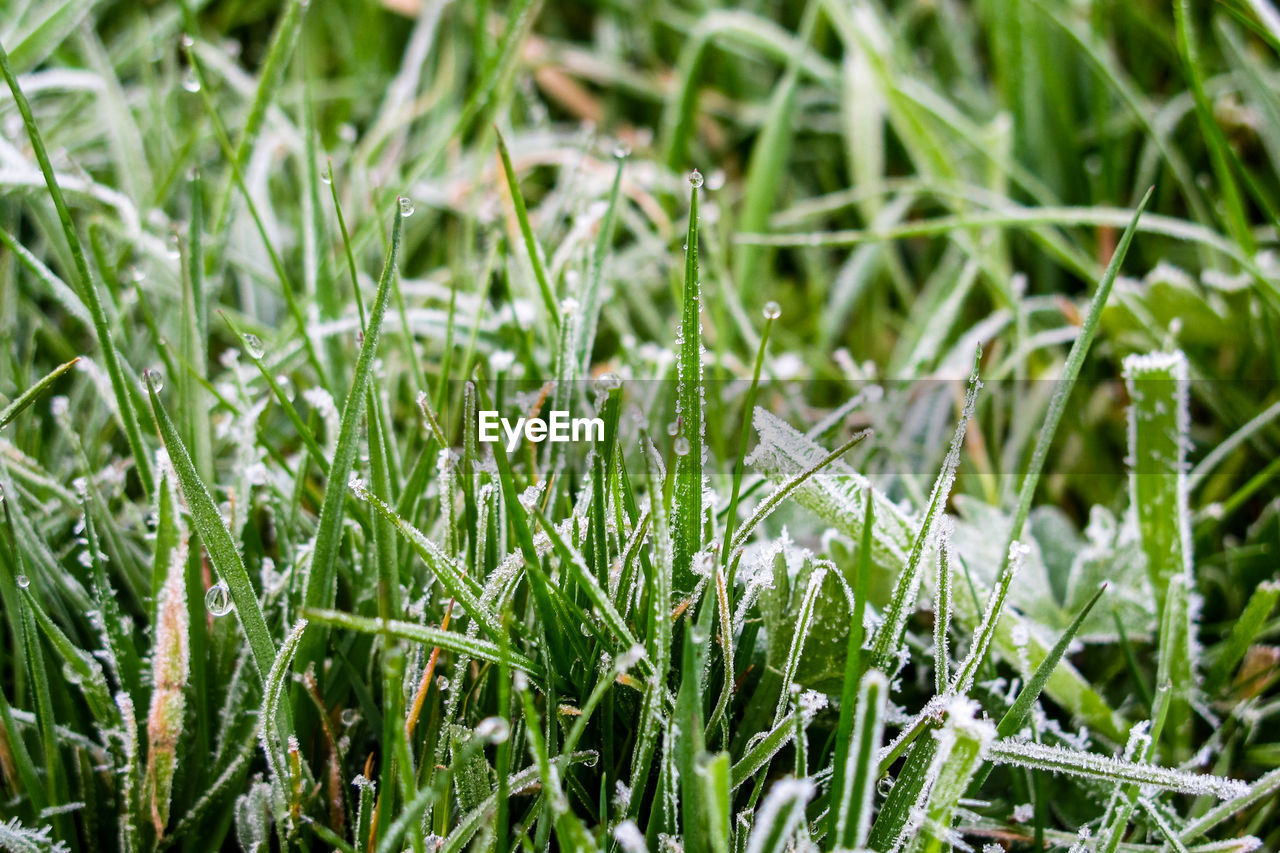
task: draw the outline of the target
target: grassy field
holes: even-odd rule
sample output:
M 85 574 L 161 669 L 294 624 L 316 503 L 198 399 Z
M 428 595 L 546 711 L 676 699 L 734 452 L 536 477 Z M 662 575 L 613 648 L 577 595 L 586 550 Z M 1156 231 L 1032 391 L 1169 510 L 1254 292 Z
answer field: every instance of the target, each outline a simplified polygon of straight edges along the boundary
M 0 9 L 0 750 L 0 849 L 7 851 L 733 851 L 1233 853 L 1280 849 L 1280 179 L 1280 14 L 1269 0 L 814 0 L 745 3 L 470 0 L 146 2 L 9 0 Z M 480 440 L 482 414 L 600 417 L 603 439 L 568 443 Z

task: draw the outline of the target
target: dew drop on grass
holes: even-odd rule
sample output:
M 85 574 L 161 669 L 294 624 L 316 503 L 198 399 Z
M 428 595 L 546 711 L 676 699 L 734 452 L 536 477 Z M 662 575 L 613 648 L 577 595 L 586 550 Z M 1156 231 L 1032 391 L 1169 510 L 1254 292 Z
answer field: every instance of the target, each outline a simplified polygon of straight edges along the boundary
M 687 456 L 690 451 L 690 442 L 685 436 L 680 436 L 675 439 L 673 447 L 675 453 L 679 456 Z
M 153 368 L 144 370 L 142 378 L 141 387 L 144 393 L 148 392 L 150 386 L 157 394 L 164 389 L 164 378 L 162 373 L 159 369 Z
M 399 199 L 399 204 L 400 214 L 402 218 L 406 218 L 412 215 L 415 211 L 414 205 L 411 199 L 401 196 Z
M 679 422 L 673 421 L 667 425 L 667 432 L 669 436 L 676 436 L 679 432 Z
M 607 372 L 599 375 L 595 380 L 595 387 L 597 391 L 608 393 L 621 387 L 622 381 L 618 374 L 611 372 Z
M 184 90 L 191 93 L 200 92 L 201 86 L 199 79 L 191 69 L 184 74 L 182 81 L 182 86 Z
M 613 154 L 616 159 L 623 160 L 630 156 L 631 152 L 630 146 L 626 141 L 621 141 L 615 146 Z
M 510 733 L 509 724 L 503 719 L 499 717 L 489 717 L 480 721 L 475 728 L 475 736 L 494 744 L 502 743 L 508 740 Z
M 24 574 L 19 574 L 16 579 L 17 584 L 20 588 L 27 589 L 30 585 L 30 578 Z
M 205 596 L 205 607 L 212 616 L 219 617 L 225 615 L 233 608 L 229 592 L 225 582 L 220 581 L 208 589 Z
M 691 186 L 696 189 L 702 187 L 704 182 L 703 176 L 699 170 L 695 169 L 689 173 L 688 180 Z
M 195 43 L 193 37 L 189 34 L 184 32 L 181 36 L 181 43 L 183 47 L 189 49 L 193 47 Z
M 766 320 L 775 320 L 779 318 L 781 314 L 781 307 L 777 301 L 771 301 L 764 304 L 762 310 L 762 314 Z
M 349 708 L 343 710 L 340 716 L 343 727 L 349 727 L 355 724 L 359 718 L 358 712 L 354 709 Z
M 257 360 L 262 359 L 265 354 L 265 347 L 261 339 L 252 333 L 244 335 L 244 345 L 246 350 L 251 357 Z

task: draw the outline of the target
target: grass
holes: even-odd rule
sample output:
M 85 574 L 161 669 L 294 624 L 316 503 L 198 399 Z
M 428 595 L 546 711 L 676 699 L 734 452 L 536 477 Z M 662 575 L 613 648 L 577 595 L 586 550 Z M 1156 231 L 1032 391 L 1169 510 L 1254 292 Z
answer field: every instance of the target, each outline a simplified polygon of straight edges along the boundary
M 1280 849 L 1278 649 L 1280 250 L 1280 16 L 1268 0 L 1162 4 L 1041 0 L 700 4 L 321 2 L 133 4 L 19 0 L 0 15 L 0 632 L 0 850 L 654 851 L 730 853 L 818 849 L 916 853 L 969 849 L 1224 853 Z M 565 410 L 604 421 L 603 443 L 485 444 L 476 433 L 479 411 L 515 417 Z

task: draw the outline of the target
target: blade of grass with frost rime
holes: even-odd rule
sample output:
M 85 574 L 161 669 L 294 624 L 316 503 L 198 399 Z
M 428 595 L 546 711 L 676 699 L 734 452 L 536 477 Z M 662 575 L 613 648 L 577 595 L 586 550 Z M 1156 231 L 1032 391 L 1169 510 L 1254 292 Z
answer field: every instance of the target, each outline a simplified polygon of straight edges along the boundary
M 617 164 L 605 211 L 598 230 L 588 273 L 584 278 L 582 290 L 579 299 L 582 321 L 578 334 L 577 349 L 578 370 L 584 376 L 589 369 L 599 321 L 601 293 L 603 288 L 604 263 L 610 252 L 615 233 L 620 190 L 628 154 L 620 147 L 615 153 Z
M 1167 768 L 1068 748 L 1012 739 L 999 739 L 991 744 L 987 754 L 992 762 L 1101 780 L 1115 785 L 1132 784 L 1199 796 L 1213 796 L 1224 800 L 1247 795 L 1252 787 L 1247 783 L 1234 779 Z
M 633 752 L 630 781 L 631 788 L 627 805 L 627 815 L 634 820 L 638 815 L 647 785 L 667 693 L 666 681 L 670 665 L 672 634 L 671 618 L 673 555 L 669 518 L 662 496 L 662 485 L 666 478 L 659 453 L 646 434 L 641 439 L 645 460 L 652 525 L 654 530 L 656 559 L 652 560 L 646 637 L 647 653 L 654 666 L 654 671 L 647 681 L 640 716 L 636 746 Z
M 775 782 L 759 808 L 746 847 L 746 853 L 783 853 L 788 849 L 797 830 L 804 821 L 806 805 L 816 792 L 816 787 L 810 780 L 789 778 Z
M 1019 691 L 1013 703 L 997 724 L 996 735 L 1001 738 L 1013 737 L 1021 730 L 1049 679 L 1079 631 L 1088 615 L 1107 589 L 1109 584 L 1103 583 L 1098 590 L 1081 609 L 1070 625 L 1062 633 L 1054 646 L 1038 665 L 1033 675 Z M 989 765 L 977 774 L 971 789 L 975 793 L 990 773 Z
M 922 816 L 922 821 L 916 829 L 917 833 L 906 848 L 914 853 L 937 853 L 951 849 L 953 842 L 952 825 L 959 802 L 974 775 L 983 763 L 986 751 L 995 736 L 995 728 L 988 720 L 976 718 L 977 704 L 964 700 L 955 700 L 947 712 L 947 721 L 938 735 L 950 744 L 938 750 L 935 760 L 935 779 L 928 787 L 927 801 L 918 803 L 912 817 L 913 824 L 917 813 Z
M 384 634 L 455 652 L 468 657 L 494 663 L 502 662 L 527 674 L 537 682 L 544 682 L 547 676 L 543 667 L 529 658 L 517 652 L 508 650 L 505 655 L 497 644 L 453 631 L 448 631 L 399 620 L 382 620 L 333 610 L 304 608 L 300 613 L 314 623 L 373 635 Z
M 901 668 L 899 649 L 908 618 L 913 611 L 922 579 L 924 554 L 930 546 L 940 547 L 933 542 L 936 519 L 944 512 L 955 479 L 968 422 L 973 416 L 977 393 L 982 386 L 978 376 L 978 365 L 982 355 L 979 347 L 968 383 L 959 419 L 946 455 L 933 487 L 929 502 L 913 541 L 904 571 L 897 578 L 881 625 L 874 637 L 871 652 L 871 665 L 892 676 Z
M 301 29 L 303 14 L 310 0 L 286 0 L 284 12 L 278 19 L 263 61 L 259 78 L 250 107 L 230 162 L 234 171 L 246 169 L 250 155 L 256 146 L 270 106 L 282 90 L 281 83 Z M 233 184 L 230 177 L 221 189 L 213 217 L 214 235 L 222 235 L 230 224 Z
M 32 385 L 0 411 L 0 430 L 12 423 L 17 416 L 47 392 L 54 383 L 76 365 L 81 360 L 77 357 L 66 362 L 59 366 Z
M 175 426 L 161 403 L 155 386 L 148 374 L 144 374 L 153 412 L 163 441 L 175 470 L 183 497 L 191 514 L 191 521 L 218 575 L 225 584 L 246 637 L 259 678 L 264 680 L 276 658 L 276 648 L 260 604 L 239 551 L 228 530 L 221 514 L 196 470 L 193 462 Z
M 310 570 L 307 575 L 303 599 L 308 608 L 322 608 L 331 606 L 336 595 L 337 559 L 343 532 L 342 522 L 349 477 L 356 457 L 360 425 L 372 376 L 376 352 L 397 261 L 407 207 L 399 197 L 394 212 L 391 239 L 348 393 L 342 412 L 338 437 L 321 508 Z M 312 631 L 300 655 L 304 661 L 312 661 L 318 652 L 322 632 Z
M 79 281 L 79 296 L 88 308 L 114 395 L 117 409 L 143 490 L 149 497 L 154 487 L 149 454 L 142 442 L 140 423 L 115 343 L 98 284 L 91 274 L 82 244 L 29 104 L 12 69 L 5 48 L 0 44 L 0 71 L 5 78 L 22 118 L 32 148 L 69 247 Z
M 879 775 L 876 760 L 883 733 L 885 708 L 889 691 L 888 680 L 880 670 L 868 670 L 859 683 L 855 711 L 850 711 L 851 723 L 848 737 L 836 741 L 837 756 L 832 787 L 831 830 L 828 835 L 828 850 L 863 849 L 871 822 L 875 783 Z M 841 719 L 843 723 L 846 712 L 842 704 Z
M 1135 211 L 1111 258 L 1090 302 L 1082 327 L 1069 352 L 1039 432 L 1020 488 L 1017 505 L 1013 517 L 1003 563 L 998 573 L 995 589 L 1004 591 L 993 602 L 992 616 L 975 639 L 974 645 L 957 674 L 954 684 L 960 687 L 959 693 L 966 692 L 984 661 L 986 652 L 993 638 L 1008 588 L 1007 576 L 1014 567 L 1015 549 L 1031 509 L 1037 486 L 1055 434 L 1098 327 L 1103 310 L 1142 216 L 1153 195 L 1153 188 L 1148 190 Z
M 560 311 L 553 291 L 548 279 L 540 248 L 531 227 L 526 206 L 504 137 L 500 132 L 495 131 L 500 158 L 510 196 L 526 250 L 532 266 L 538 289 L 546 310 L 552 329 L 558 330 L 561 322 Z
M 869 491 L 864 499 L 864 513 L 855 579 L 852 585 L 853 600 L 850 614 L 837 731 L 837 744 L 849 744 L 849 749 L 837 748 L 834 755 L 827 837 L 835 844 L 845 846 L 863 846 L 871 814 L 857 811 L 857 820 L 862 822 L 856 833 L 857 845 L 845 843 L 849 835 L 850 810 L 870 807 L 865 791 L 861 796 L 849 786 L 858 784 L 865 778 L 860 774 L 870 769 L 869 759 L 857 754 L 857 763 L 865 764 L 861 770 L 851 770 L 848 763 L 854 760 L 855 743 L 866 739 L 865 726 L 860 737 L 854 731 L 858 723 L 855 713 L 855 702 L 861 708 L 862 694 L 873 687 L 864 683 L 865 669 L 863 662 L 864 625 L 871 570 L 871 537 L 874 526 L 874 503 Z M 883 710 L 883 698 L 876 696 L 868 698 L 880 703 L 880 714 Z M 882 732 L 878 730 L 873 734 L 877 749 Z M 878 706 L 867 704 L 868 711 Z M 887 682 L 882 692 L 887 694 Z
M 875 505 L 868 550 L 873 568 L 883 573 L 901 572 L 904 567 L 913 527 L 904 510 L 873 486 L 868 479 L 837 460 L 801 484 L 794 492 L 796 501 L 855 540 L 862 540 L 866 516 L 865 502 L 870 499 Z M 754 420 L 760 441 L 748 461 L 776 482 L 792 477 L 806 464 L 823 458 L 825 450 L 762 408 L 757 408 Z M 1056 700 L 1109 737 L 1122 737 L 1116 714 L 1078 671 L 1066 664 L 1055 669 L 1045 690 Z M 967 595 L 953 596 L 956 618 L 964 624 L 978 625 L 983 614 Z M 1017 651 L 1007 628 L 999 626 L 993 640 L 1004 659 L 1017 660 Z M 1034 655 L 1044 655 L 1048 650 L 1033 631 L 1029 647 Z
M 698 260 L 698 211 L 699 191 L 703 183 L 702 175 L 696 169 L 688 175 L 691 186 L 688 229 L 686 235 L 684 278 L 681 319 L 678 340 L 677 376 L 678 380 L 676 409 L 678 426 L 671 519 L 673 550 L 673 582 L 675 590 L 687 592 L 693 583 L 692 558 L 701 545 L 703 514 L 704 399 L 702 355 L 701 310 L 702 306 L 700 274 Z
M 1188 710 L 1198 651 L 1186 595 L 1171 596 L 1170 585 L 1180 577 L 1188 592 L 1194 585 L 1192 570 L 1192 540 L 1186 482 L 1186 455 L 1190 441 L 1186 358 L 1180 351 L 1168 354 L 1156 353 L 1126 357 L 1122 369 L 1130 399 L 1128 427 L 1130 499 L 1151 584 L 1155 594 L 1155 612 L 1162 615 L 1158 640 L 1160 676 L 1168 679 L 1173 699 L 1169 730 L 1181 742 L 1185 742 Z M 1171 602 L 1180 609 L 1169 614 L 1165 612 Z

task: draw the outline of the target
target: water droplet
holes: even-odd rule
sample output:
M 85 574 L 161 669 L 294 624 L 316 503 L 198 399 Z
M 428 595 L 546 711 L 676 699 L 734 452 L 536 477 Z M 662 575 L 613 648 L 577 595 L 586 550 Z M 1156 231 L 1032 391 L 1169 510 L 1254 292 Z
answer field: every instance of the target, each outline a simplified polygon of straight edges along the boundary
M 27 589 L 30 585 L 30 578 L 24 574 L 19 574 L 16 579 L 17 584 L 20 588 Z
M 259 337 L 251 333 L 244 335 L 244 345 L 247 352 L 250 356 L 256 360 L 262 359 L 265 354 L 265 346 Z
M 474 731 L 476 736 L 491 743 L 502 743 L 508 740 L 510 733 L 509 724 L 503 719 L 499 717 L 488 717 L 478 723 Z
M 332 174 L 331 167 L 328 166 L 320 172 L 320 178 L 321 182 L 327 185 L 332 184 Z
M 680 425 L 678 421 L 673 421 L 667 425 L 666 430 L 668 435 L 674 437 L 679 433 Z
M 201 88 L 201 84 L 199 79 L 196 75 L 193 70 L 188 70 L 184 75 L 182 79 L 182 86 L 184 90 L 191 93 L 195 93 L 199 92 Z
M 149 387 L 154 390 L 157 394 L 164 388 L 164 379 L 163 374 L 159 369 L 153 368 L 144 370 L 141 385 L 143 392 L 147 394 Z
M 181 36 L 181 43 L 182 47 L 189 49 L 193 47 L 195 43 L 194 38 L 188 33 L 183 32 Z
M 674 452 L 679 456 L 687 456 L 691 449 L 689 440 L 683 436 L 678 436 L 673 444 Z
M 624 141 L 619 141 L 615 147 L 613 153 L 615 158 L 621 160 L 625 159 L 630 156 L 631 152 L 630 145 Z
M 5 493 L 2 485 L 0 485 L 0 503 L 3 503 L 5 497 Z
M 777 301 L 771 300 L 764 305 L 762 309 L 762 314 L 766 320 L 777 320 L 781 313 L 781 307 Z
M 615 373 L 611 372 L 607 372 L 599 375 L 595 380 L 595 386 L 598 391 L 605 392 L 610 392 L 616 390 L 622 386 L 622 379 Z
M 408 217 L 414 214 L 415 209 L 412 200 L 406 197 L 402 196 L 399 199 L 400 213 L 401 217 Z
M 205 596 L 205 607 L 212 616 L 219 617 L 225 615 L 232 609 L 232 602 L 228 588 L 224 581 L 220 581 L 208 589 Z
M 704 182 L 703 176 L 699 170 L 695 169 L 689 173 L 688 180 L 691 186 L 696 189 L 702 187 Z
M 62 669 L 62 673 L 64 680 L 73 685 L 78 685 L 82 683 L 82 679 L 80 673 L 69 663 L 64 663 Z
M 355 724 L 359 718 L 358 712 L 355 709 L 349 708 L 343 710 L 340 715 L 343 726 L 349 727 Z

